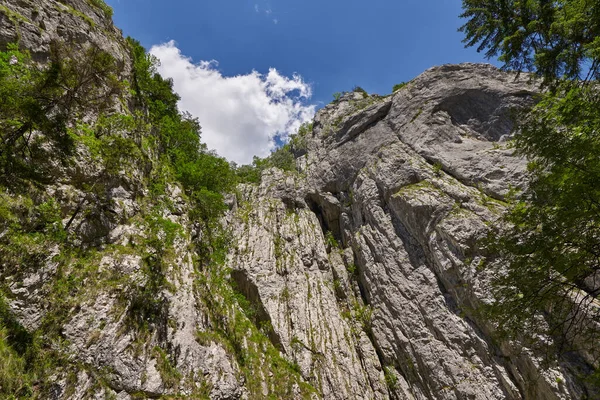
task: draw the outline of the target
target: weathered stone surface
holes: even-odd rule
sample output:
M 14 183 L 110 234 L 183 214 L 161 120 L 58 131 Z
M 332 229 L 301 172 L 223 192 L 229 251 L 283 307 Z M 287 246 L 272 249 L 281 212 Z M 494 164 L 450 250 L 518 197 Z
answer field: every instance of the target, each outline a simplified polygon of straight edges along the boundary
M 272 325 L 271 340 L 290 360 L 298 363 L 305 378 L 321 391 L 322 397 L 336 399 L 361 398 L 387 398 L 387 390 L 384 384 L 383 372 L 373 347 L 359 326 L 341 315 L 350 313 L 352 308 L 360 305 L 351 292 L 342 300 L 338 296 L 347 292 L 340 287 L 350 285 L 344 262 L 337 249 L 326 243 L 318 217 L 309 209 L 303 198 L 302 180 L 274 169 L 266 172 L 259 187 L 243 186 L 234 232 L 238 243 L 230 261 L 232 276 L 243 293 L 263 310 L 263 319 Z
M 303 354 L 287 347 L 296 338 L 306 338 L 306 323 L 321 327 L 318 338 L 324 335 L 333 343 L 326 376 L 335 375 L 337 370 L 354 370 L 353 376 L 360 376 L 354 356 L 347 358 L 339 357 L 338 330 L 358 326 L 369 334 L 356 336 L 351 346 L 360 354 L 377 355 L 370 367 L 362 361 L 363 376 L 375 376 L 374 371 L 385 371 L 388 392 L 380 390 L 373 379 L 365 381 L 372 386 L 366 392 L 344 392 L 337 380 L 327 380 L 337 391 L 321 385 L 325 398 L 348 398 L 349 393 L 362 398 L 475 399 L 556 399 L 579 398 L 582 389 L 571 379 L 564 363 L 541 368 L 542 355 L 495 342 L 489 326 L 472 312 L 488 297 L 488 278 L 477 243 L 505 210 L 501 200 L 511 186 L 519 187 L 524 184 L 525 161 L 513 155 L 504 143 L 512 129 L 511 112 L 531 103 L 535 88 L 527 77 L 504 73 L 489 65 L 463 64 L 432 68 L 389 97 L 365 97 L 360 93 L 349 93 L 318 112 L 306 154 L 297 161 L 303 176 L 294 177 L 275 171 L 266 171 L 259 188 L 243 188 L 246 220 L 233 221 L 239 244 L 231 264 L 253 283 L 288 357 L 300 361 L 306 378 L 320 374 L 319 366 L 302 361 Z M 373 311 L 368 326 L 360 327 L 361 314 L 344 312 L 352 300 Z M 316 283 L 322 287 L 317 303 L 304 293 Z M 326 236 L 335 238 L 344 250 L 328 248 Z M 283 305 L 277 292 L 289 287 L 290 299 Z M 343 263 L 357 269 L 357 282 L 349 277 Z
M 0 5 L 0 48 L 4 48 L 9 43 L 19 43 L 21 48 L 28 49 L 37 61 L 47 61 L 51 50 L 51 43 L 56 40 L 67 43 L 71 48 L 93 44 L 106 51 L 115 57 L 123 67 L 129 66 L 129 55 L 120 30 L 114 26 L 110 17 L 106 15 L 101 9 L 84 0 L 1 0 Z
M 69 359 L 71 371 L 76 370 L 76 379 L 58 370 L 51 391 L 55 399 L 115 398 L 127 400 L 141 396 L 155 398 L 169 394 L 191 395 L 194 390 L 204 392 L 214 399 L 244 399 L 243 381 L 233 355 L 219 343 L 199 344 L 196 333 L 209 329 L 196 286 L 195 254 L 192 242 L 193 223 L 187 217 L 188 203 L 179 186 L 169 185 L 168 206 L 148 194 L 148 159 L 120 165 L 116 173 L 111 172 L 83 146 L 78 144 L 72 162 L 62 163 L 53 156 L 54 149 L 47 148 L 48 157 L 44 160 L 54 182 L 45 186 L 44 191 L 59 204 L 65 218 L 62 222 L 71 236 L 73 247 L 94 248 L 98 256 L 83 264 L 71 265 L 60 271 L 54 259 L 65 249 L 50 249 L 46 263 L 8 276 L 4 265 L 0 264 L 0 276 L 9 290 L 8 303 L 15 317 L 29 331 L 39 329 L 54 299 L 47 297 L 59 276 L 68 276 L 72 269 L 87 269 L 78 275 L 86 277 L 64 296 L 77 296 L 75 308 L 63 310 L 59 335 L 64 342 L 56 347 Z M 9 0 L 0 2 L 0 50 L 10 43 L 18 42 L 19 48 L 29 50 L 36 61 L 47 61 L 53 40 L 60 42 L 75 54 L 87 46 L 96 46 L 113 55 L 127 77 L 130 65 L 129 49 L 120 31 L 114 27 L 111 18 L 88 0 Z M 136 329 L 130 317 L 135 297 L 135 288 L 144 288 L 148 283 L 147 273 L 143 273 L 145 255 L 142 245 L 150 235 L 147 220 L 157 215 L 181 227 L 182 231 L 169 250 L 172 255 L 166 279 L 170 284 L 152 295 L 162 306 L 159 321 L 148 323 L 149 329 Z M 174 382 L 167 382 L 160 366 L 161 352 L 178 374 Z M 102 189 L 82 191 L 83 186 Z

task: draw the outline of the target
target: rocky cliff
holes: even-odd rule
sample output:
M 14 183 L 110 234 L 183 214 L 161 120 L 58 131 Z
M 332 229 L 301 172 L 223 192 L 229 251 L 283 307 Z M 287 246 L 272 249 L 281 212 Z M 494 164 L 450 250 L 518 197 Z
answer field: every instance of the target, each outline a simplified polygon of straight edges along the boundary
M 488 65 L 462 64 L 432 68 L 390 96 L 382 97 L 351 93 L 318 112 L 312 132 L 306 137 L 307 153 L 299 158 L 300 175 L 287 175 L 277 171 L 266 172 L 259 187 L 243 187 L 234 224 L 238 245 L 230 262 L 236 278 L 266 311 L 280 346 L 301 365 L 303 373 L 327 398 L 412 398 L 416 399 L 493 398 L 578 398 L 584 395 L 572 380 L 567 367 L 558 363 L 542 370 L 543 356 L 496 341 L 490 327 L 473 311 L 488 298 L 488 272 L 478 245 L 490 226 L 497 223 L 504 209 L 503 197 L 511 186 L 523 185 L 525 161 L 513 155 L 505 141 L 511 132 L 511 110 L 527 105 L 536 89 L 525 78 L 502 72 Z
M 523 76 L 502 72 L 489 65 L 463 64 L 434 67 L 387 97 L 350 92 L 318 112 L 310 131 L 300 137 L 303 150 L 297 154 L 297 171 L 265 170 L 259 185 L 241 184 L 230 197 L 220 236 L 230 244 L 222 254 L 212 254 L 213 262 L 204 263 L 201 243 L 211 240 L 189 216 L 190 202 L 176 181 L 167 179 L 165 193 L 157 195 L 152 187 L 160 163 L 145 146 L 118 160 L 116 169 L 94 154 L 89 141 L 81 141 L 67 163 L 58 161 L 51 148 L 46 149 L 52 177 L 43 187 L 23 192 L 7 189 L 2 193 L 0 239 L 8 234 L 11 220 L 26 218 L 31 209 L 54 200 L 58 206 L 61 224 L 67 227 L 71 245 L 22 236 L 3 247 L 2 275 L 2 323 L 23 335 L 25 345 L 40 348 L 49 355 L 52 372 L 34 379 L 28 397 L 59 399 L 209 398 L 214 399 L 302 398 L 349 399 L 576 399 L 595 395 L 579 380 L 578 371 L 589 366 L 581 357 L 556 359 L 499 339 L 477 309 L 489 299 L 490 264 L 485 263 L 479 242 L 500 219 L 506 204 L 502 201 L 510 188 L 525 185 L 525 163 L 505 144 L 512 131 L 511 111 L 531 103 L 537 89 Z M 97 46 L 114 56 L 128 78 L 131 62 L 128 47 L 100 2 L 81 0 L 11 0 L 0 3 L 0 47 L 16 41 L 42 63 L 49 56 L 51 42 L 59 39 L 74 46 Z M 154 285 L 156 257 L 161 258 L 161 285 Z

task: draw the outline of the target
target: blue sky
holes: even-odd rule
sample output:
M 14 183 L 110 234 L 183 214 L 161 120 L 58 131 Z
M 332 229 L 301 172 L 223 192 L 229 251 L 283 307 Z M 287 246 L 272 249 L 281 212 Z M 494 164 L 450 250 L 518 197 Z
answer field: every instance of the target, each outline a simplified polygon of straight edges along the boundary
M 488 62 L 473 49 L 465 49 L 461 42 L 462 34 L 456 31 L 462 22 L 458 17 L 461 11 L 461 0 L 374 0 L 368 1 L 342 0 L 222 0 L 210 2 L 195 0 L 105 0 L 113 8 L 115 24 L 150 50 L 162 60 L 161 74 L 174 78 L 176 89 L 182 97 L 181 107 L 199 116 L 207 143 L 225 156 L 238 162 L 248 162 L 255 153 L 264 157 L 274 146 L 273 138 L 289 134 L 317 108 L 331 101 L 333 92 L 350 90 L 357 84 L 371 93 L 388 94 L 394 84 L 412 79 L 429 67 L 446 63 L 473 62 Z M 213 100 L 194 99 L 195 93 L 210 92 Z M 221 118 L 238 120 L 238 111 L 240 124 L 223 124 Z M 209 109 L 221 101 L 227 110 Z M 238 143 L 245 148 L 232 151 Z M 253 126 L 252 117 L 260 123 Z

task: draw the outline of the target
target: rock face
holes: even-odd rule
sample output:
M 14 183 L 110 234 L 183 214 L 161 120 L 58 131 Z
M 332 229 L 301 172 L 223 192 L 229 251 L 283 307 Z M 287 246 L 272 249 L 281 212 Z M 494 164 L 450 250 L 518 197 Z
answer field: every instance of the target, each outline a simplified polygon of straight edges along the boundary
M 526 78 L 504 73 L 489 65 L 465 64 L 432 68 L 389 97 L 366 97 L 361 93 L 350 93 L 318 112 L 311 134 L 305 138 L 308 152 L 297 161 L 302 173 L 298 177 L 269 170 L 258 187 L 244 187 L 234 227 L 238 245 L 230 264 L 264 308 L 274 336 L 287 355 L 301 364 L 303 376 L 321 390 L 326 398 L 489 399 L 579 398 L 583 393 L 559 363 L 541 372 L 542 356 L 493 341 L 490 329 L 473 311 L 488 297 L 488 278 L 477 243 L 505 209 L 502 199 L 511 186 L 523 186 L 525 163 L 503 143 L 511 133 L 511 111 L 531 103 L 536 90 Z
M 5 295 L 14 316 L 27 331 L 34 332 L 45 328 L 61 307 L 57 334 L 61 342 L 50 345 L 65 360 L 50 381 L 41 383 L 47 387 L 42 397 L 55 399 L 112 398 L 120 399 L 151 398 L 172 394 L 228 399 L 244 397 L 243 379 L 231 352 L 215 341 L 198 343 L 197 332 L 210 330 L 208 319 L 200 304 L 194 246 L 192 242 L 193 224 L 187 217 L 188 205 L 179 186 L 167 186 L 168 195 L 156 198 L 149 193 L 149 172 L 156 161 L 149 154 L 137 159 L 120 158 L 116 170 L 80 143 L 69 163 L 60 163 L 49 149 L 46 162 L 51 165 L 52 180 L 39 194 L 56 200 L 65 218 L 61 225 L 68 226 L 76 248 L 93 249 L 91 259 L 61 266 L 53 260 L 69 254 L 67 248 L 51 248 L 42 261 L 22 269 L 3 260 L 0 266 L 0 277 L 7 290 L 0 294 L 0 301 Z M 126 42 L 105 11 L 87 0 L 17 0 L 0 1 L 0 50 L 12 42 L 31 53 L 33 59 L 43 63 L 49 58 L 53 43 L 65 43 L 74 53 L 88 46 L 98 47 L 113 56 L 127 78 L 131 62 Z M 151 298 L 142 296 L 151 287 L 148 271 L 148 240 L 165 241 L 165 226 L 180 229 L 166 249 L 171 263 L 165 277 L 167 285 L 151 294 Z M 144 310 L 141 315 L 153 314 L 157 322 L 151 324 L 132 318 L 135 308 Z M 56 289 L 66 283 L 67 292 L 58 295 Z M 14 196 L 7 204 L 18 205 L 19 196 Z
M 224 266 L 199 268 L 196 221 L 189 221 L 187 199 L 177 184 L 169 184 L 165 198 L 154 198 L 150 192 L 152 157 L 123 161 L 120 171 L 110 172 L 82 146 L 70 165 L 57 165 L 54 181 L 43 190 L 59 203 L 79 247 L 97 249 L 84 268 L 76 262 L 65 270 L 54 261 L 63 249 L 53 248 L 38 267 L 13 274 L 3 260 L 0 271 L 10 312 L 28 332 L 44 326 L 56 300 L 64 304 L 58 342 L 51 345 L 66 360 L 50 382 L 53 399 L 209 398 L 214 399 L 300 398 L 355 399 L 571 399 L 592 396 L 572 372 L 575 361 L 558 360 L 547 367 L 544 356 L 494 339 L 493 329 L 474 311 L 489 298 L 489 273 L 477 243 L 499 219 L 506 205 L 501 201 L 510 188 L 524 185 L 525 163 L 504 144 L 512 132 L 511 111 L 531 103 L 537 89 L 524 77 L 502 72 L 489 65 L 463 64 L 434 67 L 388 97 L 349 93 L 317 112 L 312 131 L 303 138 L 307 150 L 297 160 L 298 172 L 264 171 L 260 185 L 240 185 L 223 222 L 233 240 Z M 47 60 L 53 40 L 63 40 L 76 46 L 96 45 L 113 55 L 122 65 L 126 76 L 130 63 L 127 45 L 104 11 L 89 0 L 13 0 L 0 2 L 0 47 L 17 41 L 39 61 Z M 165 277 L 168 284 L 144 297 L 148 287 L 148 254 L 138 250 L 151 239 L 166 244 L 169 261 Z M 150 307 L 158 322 L 149 324 L 131 319 L 131 309 Z M 64 298 L 47 296 L 66 276 L 73 279 Z M 102 184 L 103 191 L 90 196 L 82 188 Z M 168 228 L 175 226 L 178 233 L 168 240 Z
M 1 0 L 0 5 L 0 44 L 2 48 L 11 43 L 18 43 L 23 48 L 31 52 L 33 58 L 39 61 L 46 61 L 50 55 L 52 42 L 58 39 L 64 41 L 73 47 L 92 44 L 109 53 L 122 63 L 123 68 L 129 65 L 129 56 L 120 30 L 115 27 L 106 11 L 99 7 L 94 5 L 94 1 L 78 0 Z

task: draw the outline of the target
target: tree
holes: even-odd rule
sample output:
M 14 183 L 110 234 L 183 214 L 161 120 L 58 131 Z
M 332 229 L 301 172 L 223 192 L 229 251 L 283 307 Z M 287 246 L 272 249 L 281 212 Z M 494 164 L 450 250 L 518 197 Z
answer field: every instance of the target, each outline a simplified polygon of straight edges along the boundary
M 116 97 L 122 92 L 123 85 L 118 78 L 118 67 L 114 58 L 106 52 L 92 46 L 77 54 L 63 43 L 52 42 L 50 62 L 47 66 L 40 66 L 33 62 L 28 53 L 19 51 L 16 45 L 9 45 L 6 52 L 0 52 L 0 182 L 16 184 L 22 178 L 42 179 L 43 171 L 32 161 L 36 158 L 34 142 L 43 140 L 51 143 L 56 150 L 62 153 L 68 153 L 72 146 L 67 130 L 70 123 L 84 115 L 101 114 L 113 106 Z
M 490 310 L 505 331 L 511 333 L 525 332 L 550 334 L 556 338 L 562 350 L 584 350 L 598 352 L 598 324 L 600 312 L 597 301 L 600 293 L 600 180 L 600 113 L 600 97 L 595 89 L 569 84 L 556 89 L 555 95 L 547 96 L 520 121 L 521 132 L 515 137 L 515 147 L 530 158 L 529 168 L 530 178 L 529 186 L 519 201 L 514 202 L 506 217 L 507 226 L 494 240 L 491 247 L 508 265 L 506 272 L 495 281 L 497 302 Z M 536 315 L 546 315 L 544 319 L 535 318 Z
M 499 56 L 505 67 L 513 70 L 535 72 L 544 78 L 546 82 L 554 82 L 559 78 L 597 80 L 600 76 L 600 0 L 562 0 L 558 1 L 540 0 L 463 0 L 463 13 L 460 17 L 469 19 L 460 29 L 466 36 L 464 40 L 467 46 L 477 45 L 477 51 L 484 51 L 488 58 Z
M 234 172 L 225 159 L 208 150 L 206 145 L 201 142 L 201 127 L 199 121 L 188 113 L 181 113 L 177 106 L 180 97 L 174 92 L 172 79 L 163 79 L 157 71 L 158 59 L 147 53 L 138 41 L 128 38 L 133 64 L 133 87 L 139 108 L 147 112 L 147 120 L 153 127 L 159 157 L 165 160 L 173 171 L 175 177 L 182 185 L 194 206 L 192 211 L 193 217 L 202 220 L 206 227 L 216 222 L 226 208 L 222 195 L 231 190 L 235 180 Z
M 235 173 L 239 182 L 244 183 L 260 183 L 262 173 L 265 169 L 272 168 L 278 168 L 285 171 L 292 172 L 297 172 L 296 159 L 306 154 L 308 142 L 307 141 L 308 137 L 313 131 L 313 122 L 305 122 L 299 127 L 297 132 L 290 135 L 288 143 L 272 151 L 270 155 L 264 158 L 254 156 L 253 161 L 251 165 L 235 166 Z M 360 92 L 360 88 L 356 87 L 355 90 Z
M 485 51 L 487 57 L 499 56 L 506 69 L 531 71 L 542 77 L 548 89 L 539 96 L 537 104 L 519 115 L 514 145 L 518 153 L 528 158 L 530 183 L 519 199 L 514 201 L 506 216 L 506 227 L 491 235 L 490 251 L 499 255 L 506 265 L 494 282 L 495 301 L 486 311 L 499 326 L 499 330 L 513 337 L 533 339 L 551 335 L 561 351 L 584 350 L 591 367 L 597 369 L 600 312 L 600 186 L 600 101 L 598 82 L 600 75 L 600 1 L 587 0 L 559 1 L 535 0 L 521 1 L 463 0 L 463 17 L 469 19 L 461 29 L 466 35 L 466 46 L 478 45 L 478 51 Z

